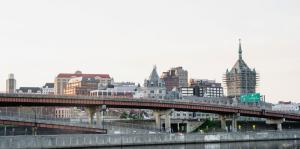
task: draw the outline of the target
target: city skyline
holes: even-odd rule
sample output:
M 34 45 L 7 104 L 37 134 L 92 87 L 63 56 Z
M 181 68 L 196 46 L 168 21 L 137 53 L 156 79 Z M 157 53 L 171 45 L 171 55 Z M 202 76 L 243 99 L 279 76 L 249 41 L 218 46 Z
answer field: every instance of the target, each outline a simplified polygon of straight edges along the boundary
M 17 1 L 19 3 L 0 1 L 0 47 L 3 57 L 0 61 L 0 90 L 5 92 L 5 81 L 9 73 L 14 73 L 17 81 L 17 86 L 41 86 L 48 82 L 54 82 L 55 76 L 59 73 L 72 73 L 79 69 L 85 73 L 102 73 L 109 74 L 117 81 L 130 81 L 142 84 L 152 70 L 153 65 L 157 64 L 159 76 L 170 68 L 180 66 L 189 71 L 189 78 L 212 79 L 222 82 L 222 75 L 233 66 L 234 62 L 238 59 L 238 38 L 242 38 L 243 58 L 251 68 L 255 68 L 260 75 L 258 91 L 265 95 L 269 101 L 274 103 L 280 100 L 300 102 L 300 95 L 297 91 L 300 81 L 299 39 L 300 12 L 298 8 L 300 1 L 274 1 L 270 5 L 270 1 L 248 1 L 244 2 L 234 1 L 221 2 L 213 1 L 208 2 L 188 1 L 184 2 L 176 1 L 154 1 L 150 3 L 139 1 L 123 1 L 105 2 L 91 1 L 82 3 L 82 1 Z M 140 7 L 132 6 L 133 2 Z

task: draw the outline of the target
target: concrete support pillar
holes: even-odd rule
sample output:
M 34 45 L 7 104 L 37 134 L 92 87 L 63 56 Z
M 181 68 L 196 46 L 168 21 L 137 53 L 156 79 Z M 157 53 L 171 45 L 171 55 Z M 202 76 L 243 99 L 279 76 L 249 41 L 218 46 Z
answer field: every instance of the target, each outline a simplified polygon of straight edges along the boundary
M 221 129 L 227 132 L 228 130 L 226 124 L 226 119 L 225 115 L 220 115 L 221 127 Z
M 232 126 L 233 129 L 232 130 L 233 132 L 237 132 L 238 128 L 237 121 L 240 115 L 240 113 L 236 113 L 232 115 L 232 124 L 233 128 Z
M 276 124 L 277 125 L 277 129 L 278 131 L 282 131 L 282 123 L 285 122 L 285 118 L 281 118 L 283 119 L 275 119 L 277 120 L 271 119 L 267 119 L 266 122 L 268 124 Z
M 35 126 L 33 127 L 32 128 L 32 135 L 37 135 L 37 127 Z
M 282 131 L 282 123 L 278 123 L 277 125 L 277 129 L 278 131 Z
M 234 113 L 236 114 L 232 114 L 220 115 L 220 118 L 219 116 L 221 123 L 221 129 L 226 131 L 227 133 L 229 130 L 226 125 L 226 121 L 227 119 L 231 119 L 231 123 L 230 128 L 229 126 L 231 132 L 237 132 L 238 128 L 237 121 L 240 115 L 239 113 Z
M 190 125 L 189 121 L 187 121 L 186 126 L 186 133 L 190 133 L 191 131 L 191 126 L 190 128 L 191 123 Z
M 162 130 L 161 129 L 161 116 L 159 112 L 158 111 L 154 111 L 153 114 L 155 119 L 155 123 L 156 129 Z
M 100 111 L 100 110 L 96 112 L 96 124 L 102 128 L 103 126 L 102 127 L 103 117 L 103 111 Z
M 7 134 L 7 126 L 5 124 L 4 129 L 4 136 L 8 135 Z
M 96 112 L 97 108 L 95 107 L 87 107 L 86 110 L 87 114 L 88 112 L 89 120 L 89 124 L 92 125 L 93 125 L 94 121 L 94 116 Z
M 96 108 L 96 124 L 102 128 L 105 126 L 103 126 L 104 116 L 104 111 L 106 111 L 106 105 L 103 105 L 98 108 Z
M 174 110 L 175 109 L 171 109 L 169 110 L 163 110 L 165 111 L 159 110 L 153 112 L 153 113 L 155 120 L 156 124 L 156 128 L 161 130 L 161 116 L 164 115 L 165 121 L 165 131 L 170 133 L 171 131 L 171 115 Z
M 237 132 L 237 116 L 233 115 L 232 118 L 232 132 Z
M 171 119 L 170 114 L 166 114 L 165 117 L 165 128 L 166 132 L 171 133 Z

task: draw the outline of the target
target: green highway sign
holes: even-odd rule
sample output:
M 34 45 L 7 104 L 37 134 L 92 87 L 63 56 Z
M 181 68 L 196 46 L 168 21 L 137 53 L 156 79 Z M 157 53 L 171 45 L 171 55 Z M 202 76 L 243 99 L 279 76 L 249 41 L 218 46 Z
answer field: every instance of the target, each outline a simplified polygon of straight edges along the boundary
M 250 94 L 245 94 L 240 96 L 240 101 L 243 102 L 249 102 L 247 103 L 253 102 L 251 103 L 255 102 L 259 102 L 260 100 L 260 93 L 252 93 Z

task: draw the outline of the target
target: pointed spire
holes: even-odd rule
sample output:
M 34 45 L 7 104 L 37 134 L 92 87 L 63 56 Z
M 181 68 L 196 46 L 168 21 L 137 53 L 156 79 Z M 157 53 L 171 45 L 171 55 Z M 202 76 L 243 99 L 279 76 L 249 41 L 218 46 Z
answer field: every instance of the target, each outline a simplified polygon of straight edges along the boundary
M 157 70 L 155 69 L 157 69 L 156 63 L 153 67 L 153 69 Z
M 157 71 L 157 66 L 155 65 L 154 64 L 153 69 L 149 77 L 149 80 L 158 80 L 159 78 Z
M 241 43 L 241 39 L 239 39 L 239 60 L 242 60 L 242 52 Z

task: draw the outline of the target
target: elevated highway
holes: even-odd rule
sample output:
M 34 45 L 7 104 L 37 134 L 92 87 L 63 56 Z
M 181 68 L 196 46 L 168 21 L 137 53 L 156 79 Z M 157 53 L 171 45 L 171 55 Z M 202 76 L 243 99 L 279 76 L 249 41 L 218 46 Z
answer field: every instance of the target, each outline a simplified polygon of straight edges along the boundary
M 19 94 L 0 94 L 0 106 L 5 107 L 12 106 L 16 107 L 21 106 L 52 106 L 59 107 L 57 106 L 70 107 L 85 107 L 89 114 L 91 125 L 93 122 L 93 118 L 96 113 L 97 120 L 97 124 L 101 125 L 101 117 L 103 117 L 103 110 L 106 108 L 120 108 L 143 109 L 149 109 L 154 111 L 153 114 L 155 116 L 156 124 L 156 128 L 161 128 L 161 116 L 165 116 L 165 129 L 167 132 L 171 132 L 171 126 L 170 115 L 174 110 L 177 111 L 202 112 L 218 114 L 220 115 L 221 125 L 222 129 L 228 130 L 226 124 L 226 119 L 231 119 L 232 123 L 230 126 L 232 131 L 237 131 L 237 117 L 242 116 L 265 118 L 267 124 L 276 124 L 278 130 L 282 130 L 282 123 L 286 121 L 300 121 L 300 114 L 274 111 L 251 107 L 241 106 L 235 106 L 218 104 L 214 104 L 193 100 L 164 100 L 124 98 L 105 98 L 89 96 L 67 96 L 45 95 Z
M 37 122 L 27 121 L 14 120 L 8 119 L 1 119 L 0 117 L 0 125 L 5 125 L 22 126 L 27 126 L 35 128 L 43 128 L 56 129 L 60 129 L 74 131 L 78 132 L 93 133 L 97 133 L 106 134 L 107 132 L 107 130 L 105 129 L 97 128 L 85 127 L 73 125 L 60 124 L 50 123 L 46 122 L 46 123 Z
M 71 123 L 64 120 L 55 119 L 45 116 L 41 117 L 41 115 L 36 115 L 38 116 L 21 113 L 14 113 L 1 111 L 0 114 L 0 125 L 6 125 L 21 126 L 25 126 L 35 128 L 39 128 L 60 129 L 73 131 L 87 133 L 99 133 L 106 134 L 108 130 L 98 127 L 100 126 L 94 125 L 85 124 L 77 123 Z
M 173 109 L 177 111 L 203 112 L 219 114 L 221 115 L 226 114 L 237 114 L 237 113 L 241 116 L 258 117 L 263 118 L 276 119 L 280 119 L 285 118 L 285 120 L 294 121 L 300 121 L 300 114 L 280 112 L 276 111 L 267 110 L 256 108 L 251 108 L 240 106 L 233 106 L 214 104 L 210 104 L 202 102 L 197 101 L 179 100 L 158 100 L 126 98 L 104 98 L 88 96 L 64 96 L 46 95 L 12 94 L 0 94 L 0 107 L 16 106 L 59 106 L 68 107 L 66 106 L 75 107 L 98 107 L 104 105 L 109 108 L 122 108 L 143 109 L 160 110 L 164 110 Z

